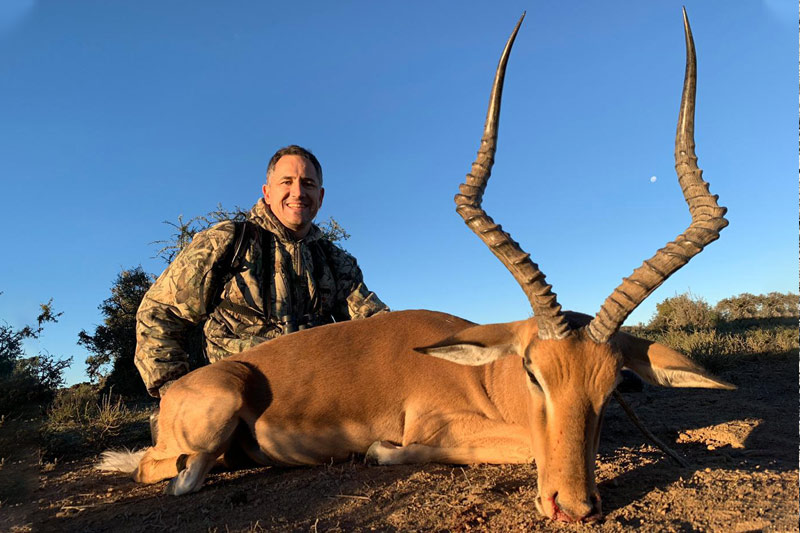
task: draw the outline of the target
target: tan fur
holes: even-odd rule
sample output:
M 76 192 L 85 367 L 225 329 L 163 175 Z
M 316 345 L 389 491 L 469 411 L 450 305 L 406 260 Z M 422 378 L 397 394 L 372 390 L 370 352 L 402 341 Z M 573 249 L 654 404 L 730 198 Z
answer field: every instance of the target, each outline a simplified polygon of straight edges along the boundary
M 458 464 L 483 463 L 515 463 L 537 461 L 540 510 L 547 516 L 570 519 L 599 517 L 599 499 L 593 473 L 602 413 L 626 356 L 611 345 L 598 345 L 578 334 L 564 340 L 539 340 L 534 320 L 479 326 L 453 316 L 429 311 L 403 311 L 311 329 L 270 341 L 244 353 L 196 370 L 177 381 L 161 400 L 158 444 L 146 451 L 133 477 L 146 484 L 174 477 L 166 492 L 177 495 L 197 490 L 214 461 L 237 445 L 260 464 L 309 465 L 344 460 L 357 453 L 383 464 L 434 462 Z M 633 352 L 627 357 L 643 361 L 654 345 L 625 338 L 621 344 Z M 526 366 L 542 386 L 530 382 Z M 457 364 L 459 353 L 465 354 L 466 364 Z

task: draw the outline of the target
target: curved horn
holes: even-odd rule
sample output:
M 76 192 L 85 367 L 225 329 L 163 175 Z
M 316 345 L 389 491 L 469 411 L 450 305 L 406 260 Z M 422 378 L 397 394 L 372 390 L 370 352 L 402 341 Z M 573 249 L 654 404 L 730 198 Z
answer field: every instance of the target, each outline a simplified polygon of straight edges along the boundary
M 527 296 L 538 324 L 538 336 L 543 339 L 556 339 L 563 338 L 569 334 L 569 327 L 553 292 L 550 285 L 546 284 L 544 275 L 539 268 L 512 238 L 488 216 L 481 206 L 483 194 L 490 175 L 496 149 L 500 108 L 503 84 L 506 66 L 514 40 L 525 16 L 524 12 L 507 42 L 499 62 L 491 92 L 484 132 L 476 159 L 464 183 L 459 186 L 459 193 L 455 197 L 457 211 L 467 224 L 501 261 L 512 274 Z
M 693 39 L 685 8 L 683 12 L 686 44 L 686 69 L 675 144 L 675 166 L 680 186 L 689 208 L 692 219 L 690 226 L 673 241 L 669 243 L 623 281 L 606 300 L 595 317 L 587 327 L 588 334 L 597 343 L 607 342 L 637 306 L 672 274 L 683 266 L 694 256 L 701 252 L 705 246 L 719 238 L 719 232 L 729 224 L 724 217 L 727 209 L 717 204 L 718 196 L 709 194 L 708 183 L 702 179 L 702 172 L 697 165 L 697 158 L 694 151 L 694 120 L 696 81 L 696 60 Z

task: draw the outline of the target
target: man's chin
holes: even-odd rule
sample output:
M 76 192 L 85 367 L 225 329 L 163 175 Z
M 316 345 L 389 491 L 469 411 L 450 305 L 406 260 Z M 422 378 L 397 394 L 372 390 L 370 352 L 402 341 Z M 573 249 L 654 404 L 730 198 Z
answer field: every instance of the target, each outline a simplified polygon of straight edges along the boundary
M 305 236 L 308 232 L 311 226 L 311 221 L 301 220 L 281 220 L 282 225 L 285 227 L 297 237 Z

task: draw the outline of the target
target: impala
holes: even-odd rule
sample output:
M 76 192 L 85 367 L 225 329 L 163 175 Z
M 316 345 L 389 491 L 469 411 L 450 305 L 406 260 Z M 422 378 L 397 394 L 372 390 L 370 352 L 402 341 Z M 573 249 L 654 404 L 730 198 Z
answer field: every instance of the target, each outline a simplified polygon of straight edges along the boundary
M 718 237 L 727 222 L 695 161 L 693 132 L 696 66 L 691 30 L 685 12 L 686 68 L 675 146 L 675 169 L 693 221 L 686 230 L 633 272 L 610 294 L 595 317 L 562 311 L 542 272 L 514 240 L 489 218 L 480 205 L 495 155 L 503 80 L 510 51 L 523 18 L 518 22 L 504 49 L 494 79 L 484 131 L 476 160 L 455 198 L 458 213 L 510 271 L 528 297 L 535 316 L 518 322 L 478 325 L 448 314 L 422 310 L 393 312 L 358 321 L 336 323 L 280 337 L 245 352 L 194 371 L 178 380 L 161 399 L 157 445 L 137 452 L 106 452 L 100 468 L 129 472 L 137 482 L 152 483 L 172 477 L 165 491 L 176 496 L 199 490 L 211 467 L 235 448 L 262 465 L 316 465 L 346 459 L 356 452 L 379 464 L 436 462 L 454 464 L 536 462 L 538 487 L 536 507 L 544 516 L 565 521 L 591 521 L 601 517 L 601 503 L 595 481 L 594 469 L 603 412 L 619 380 L 621 367 L 630 368 L 649 383 L 670 387 L 733 388 L 668 347 L 618 331 L 626 318 L 660 284 Z

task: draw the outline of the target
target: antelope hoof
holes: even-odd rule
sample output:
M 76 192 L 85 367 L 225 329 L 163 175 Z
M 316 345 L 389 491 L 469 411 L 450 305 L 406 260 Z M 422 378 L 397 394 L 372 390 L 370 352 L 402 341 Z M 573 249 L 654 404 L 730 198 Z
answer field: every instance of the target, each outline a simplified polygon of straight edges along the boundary
M 178 476 L 174 476 L 176 477 L 171 478 L 168 483 L 164 490 L 164 494 L 168 495 L 177 496 L 182 493 L 178 492 L 177 483 Z
M 394 455 L 394 451 L 401 448 L 387 441 L 375 441 L 366 452 L 364 461 L 368 464 L 373 464 L 382 465 L 393 464 L 392 459 Z

